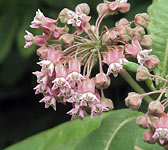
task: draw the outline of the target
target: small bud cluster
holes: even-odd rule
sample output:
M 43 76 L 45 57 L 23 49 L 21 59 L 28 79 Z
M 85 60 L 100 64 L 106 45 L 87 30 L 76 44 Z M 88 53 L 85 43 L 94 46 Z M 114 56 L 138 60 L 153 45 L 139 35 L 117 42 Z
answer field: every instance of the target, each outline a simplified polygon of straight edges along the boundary
M 129 93 L 127 98 L 125 100 L 126 105 L 133 110 L 138 110 L 142 102 L 142 100 L 144 97 L 149 95 L 152 94 L 160 93 L 160 96 L 155 101 L 151 101 L 148 106 L 148 112 L 143 115 L 137 118 L 136 122 L 138 126 L 142 127 L 140 128 L 149 129 L 144 133 L 143 138 L 143 140 L 148 143 L 151 144 L 157 143 L 165 148 L 168 147 L 168 114 L 167 114 L 164 112 L 166 107 L 167 107 L 168 101 L 168 99 L 160 99 L 165 96 L 162 95 L 166 94 L 168 89 L 166 88 L 164 89 L 158 90 L 151 92 L 143 94 L 139 94 L 134 92 Z
M 124 71 L 123 65 L 128 62 L 127 57 L 134 57 L 140 65 L 137 71 L 137 80 L 139 81 L 144 80 L 151 76 L 147 69 L 153 70 L 159 62 L 156 56 L 148 54 L 153 50 L 150 49 L 151 45 L 151 36 L 146 34 L 145 29 L 149 24 L 150 22 L 149 16 L 145 13 L 136 15 L 134 20 L 129 22 L 127 19 L 123 18 L 116 22 L 115 27 L 107 28 L 105 25 L 102 29 L 100 25 L 103 19 L 107 16 L 129 11 L 131 5 L 125 0 L 116 0 L 112 2 L 105 0 L 105 1 L 97 6 L 98 16 L 95 24 L 91 26 L 90 21 L 91 17 L 89 16 L 90 10 L 88 4 L 83 3 L 76 6 L 75 11 L 65 8 L 60 12 L 56 20 L 44 16 L 44 15 L 39 9 L 30 26 L 31 28 L 40 29 L 43 33 L 40 35 L 34 35 L 26 30 L 27 35 L 24 36 L 26 43 L 24 47 L 27 48 L 34 44 L 38 46 L 37 53 L 40 57 L 40 60 L 37 64 L 41 66 L 41 70 L 32 73 L 37 76 L 37 81 L 38 85 L 34 88 L 36 90 L 36 94 L 42 93 L 44 97 L 40 102 L 44 102 L 47 109 L 50 105 L 56 111 L 56 103 L 60 102 L 64 104 L 71 103 L 73 108 L 67 113 L 72 115 L 72 119 L 78 118 L 83 119 L 90 112 L 92 119 L 96 114 L 101 117 L 103 111 L 107 111 L 114 108 L 111 100 L 104 97 L 104 90 L 110 86 L 111 82 L 109 75 L 111 74 L 115 77 L 117 77 L 119 72 Z M 142 96 L 136 93 L 130 93 L 126 101 L 127 106 L 135 110 L 136 110 L 140 107 L 142 100 Z M 99 71 L 94 78 L 92 75 L 92 70 L 96 65 L 97 61 L 99 64 Z M 106 73 L 104 72 L 103 67 L 104 63 L 108 65 L 108 69 Z M 72 26 L 76 31 L 72 34 L 69 29 Z M 59 23 L 64 24 L 63 28 Z M 132 24 L 136 24 L 133 29 Z
M 141 127 L 147 129 L 149 129 L 148 130 L 144 132 L 143 136 L 143 140 L 148 143 L 151 144 L 155 144 L 156 142 L 160 145 L 164 147 L 166 149 L 168 146 L 168 114 L 162 112 L 162 114 L 158 114 L 161 116 L 152 115 L 148 115 L 149 112 L 144 115 L 145 116 L 139 116 L 141 117 L 137 118 L 137 124 Z

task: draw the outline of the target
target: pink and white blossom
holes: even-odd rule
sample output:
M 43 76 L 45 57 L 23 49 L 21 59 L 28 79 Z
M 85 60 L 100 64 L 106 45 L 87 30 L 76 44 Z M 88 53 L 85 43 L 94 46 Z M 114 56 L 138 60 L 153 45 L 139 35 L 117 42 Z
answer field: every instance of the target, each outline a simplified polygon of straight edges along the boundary
M 25 40 L 26 40 L 26 44 L 25 44 L 24 48 L 26 48 L 30 47 L 33 43 L 34 38 L 33 34 L 26 30 L 25 32 L 28 34 L 24 36 Z

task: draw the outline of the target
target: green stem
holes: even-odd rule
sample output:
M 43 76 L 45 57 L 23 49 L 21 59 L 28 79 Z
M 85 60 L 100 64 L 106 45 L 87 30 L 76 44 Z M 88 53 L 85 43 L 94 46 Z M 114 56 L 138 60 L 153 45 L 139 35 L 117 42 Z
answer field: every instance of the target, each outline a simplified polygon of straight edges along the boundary
M 140 94 L 142 94 L 147 93 L 143 90 L 144 89 L 140 87 L 137 82 L 133 79 L 129 73 L 125 71 L 121 71 L 120 74 L 128 83 L 134 90 Z M 151 97 L 149 96 L 145 96 L 144 99 L 147 103 L 151 103 L 149 102 L 153 101 Z

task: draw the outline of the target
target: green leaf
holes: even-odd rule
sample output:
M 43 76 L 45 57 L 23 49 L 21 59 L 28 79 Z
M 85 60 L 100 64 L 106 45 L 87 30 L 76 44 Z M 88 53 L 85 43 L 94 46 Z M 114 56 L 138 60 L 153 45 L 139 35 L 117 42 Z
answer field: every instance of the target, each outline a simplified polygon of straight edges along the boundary
M 157 56 L 160 60 L 160 65 L 158 66 L 158 70 L 156 70 L 155 74 L 165 77 L 166 74 L 168 74 L 168 25 L 167 27 L 168 21 L 168 1 L 166 0 L 154 0 L 152 5 L 149 7 L 148 12 L 150 16 L 151 20 L 151 24 L 149 25 L 148 30 L 152 36 L 152 44 L 153 54 Z
M 144 131 L 136 125 L 136 118 L 140 115 L 142 115 L 142 113 L 135 111 L 134 111 L 127 109 L 124 109 L 113 112 L 103 120 L 100 127 L 94 131 L 89 134 L 81 143 L 79 143 L 75 150 L 133 150 L 137 144 L 138 143 L 137 139 L 140 138 L 142 139 L 142 135 Z M 144 149 L 147 150 L 152 150 L 151 147 L 152 145 L 147 144 L 149 147 L 149 149 Z M 144 142 L 142 140 L 141 143 L 143 147 Z
M 89 117 L 86 117 L 84 121 L 78 120 L 70 121 L 52 129 L 48 130 L 36 135 L 29 138 L 5 149 L 6 150 L 73 150 L 76 145 L 89 133 L 93 130 L 100 126 L 102 119 L 95 117 L 94 119 L 90 119 L 90 115 Z M 103 116 L 104 117 L 112 113 L 110 112 L 106 113 L 104 113 Z
M 18 23 L 18 19 L 14 16 L 7 13 L 5 13 L 0 19 L 0 64 L 2 63 L 10 51 L 11 49 L 12 43 L 13 45 L 14 38 L 16 35 L 16 31 Z

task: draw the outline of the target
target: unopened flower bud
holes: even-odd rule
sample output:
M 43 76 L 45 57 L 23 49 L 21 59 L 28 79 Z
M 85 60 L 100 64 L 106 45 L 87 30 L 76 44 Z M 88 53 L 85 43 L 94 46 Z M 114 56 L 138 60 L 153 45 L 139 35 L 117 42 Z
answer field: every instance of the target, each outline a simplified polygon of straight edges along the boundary
M 121 19 L 115 23 L 116 28 L 117 27 L 127 25 L 129 25 L 129 21 L 125 18 L 123 18 Z
M 134 28 L 132 34 L 134 40 L 136 40 L 141 41 L 143 36 L 145 35 L 145 31 L 143 27 L 139 26 L 138 26 Z
M 79 7 L 82 12 L 87 15 L 90 13 L 90 8 L 88 4 L 86 3 L 82 3 L 78 5 L 77 4 L 76 9 Z
M 131 38 L 132 29 L 128 26 L 122 26 L 121 28 L 120 26 L 119 33 L 119 37 L 122 39 L 120 40 L 127 41 L 131 40 L 132 36 Z
M 59 17 L 60 21 L 64 24 L 66 24 L 70 18 L 69 17 L 68 13 L 66 12 L 71 11 L 69 9 L 65 8 L 60 12 Z
M 149 115 L 159 116 L 163 114 L 161 113 L 163 113 L 165 108 L 164 107 L 161 103 L 160 101 L 154 101 L 150 102 L 150 103 L 148 107 L 148 111 Z
M 117 37 L 117 32 L 115 31 L 107 31 L 103 37 L 103 40 L 107 47 L 108 46 L 112 46 L 113 42 L 114 44 Z
M 153 133 L 151 131 L 148 131 L 144 132 L 143 136 L 143 140 L 148 143 L 150 144 L 154 144 L 155 143 L 155 139 L 152 138 Z
M 106 103 L 109 110 L 115 109 L 114 108 L 114 106 L 112 100 L 105 97 L 101 100 L 104 100 L 102 101 Z
M 41 48 L 37 49 L 37 55 L 38 55 L 43 59 L 47 59 L 48 53 L 48 48 L 46 47 L 39 47 Z
M 134 92 L 130 92 L 125 100 L 126 106 L 127 106 L 133 110 L 138 110 L 142 102 L 142 99 L 140 94 Z
M 155 116 L 151 116 L 153 117 L 150 117 L 149 126 L 152 131 L 154 131 L 157 127 L 159 120 L 159 118 Z
M 130 9 L 130 4 L 128 3 L 124 3 L 119 5 L 119 10 L 121 13 L 125 13 L 129 11 Z
M 103 15 L 104 14 L 107 12 L 108 12 L 108 5 L 105 3 L 100 3 L 97 7 L 97 11 L 98 13 Z
M 147 58 L 149 59 L 146 59 L 145 64 L 149 70 L 153 70 L 159 63 L 160 61 L 155 55 L 151 55 Z
M 105 89 L 109 87 L 110 85 L 111 80 L 110 80 L 109 76 L 108 76 L 104 73 L 100 73 L 98 74 L 97 74 L 95 78 L 96 88 L 101 89 Z
M 143 13 L 141 14 L 137 14 L 135 17 L 135 22 L 136 24 L 141 26 L 145 28 L 150 24 L 150 19 L 147 13 Z
M 150 74 L 147 68 L 143 66 L 140 66 L 137 70 L 136 79 L 137 81 L 141 81 L 145 80 L 149 78 Z
M 61 44 L 64 48 L 67 48 L 73 45 L 74 41 L 74 38 L 72 34 L 66 34 L 62 35 L 59 39 Z
M 149 49 L 151 47 L 152 43 L 152 39 L 151 35 L 144 35 L 144 37 L 142 39 L 140 43 L 143 48 Z
M 137 125 L 140 126 L 140 127 L 145 129 L 148 128 L 148 116 L 144 115 L 139 117 L 138 117 L 136 121 Z

